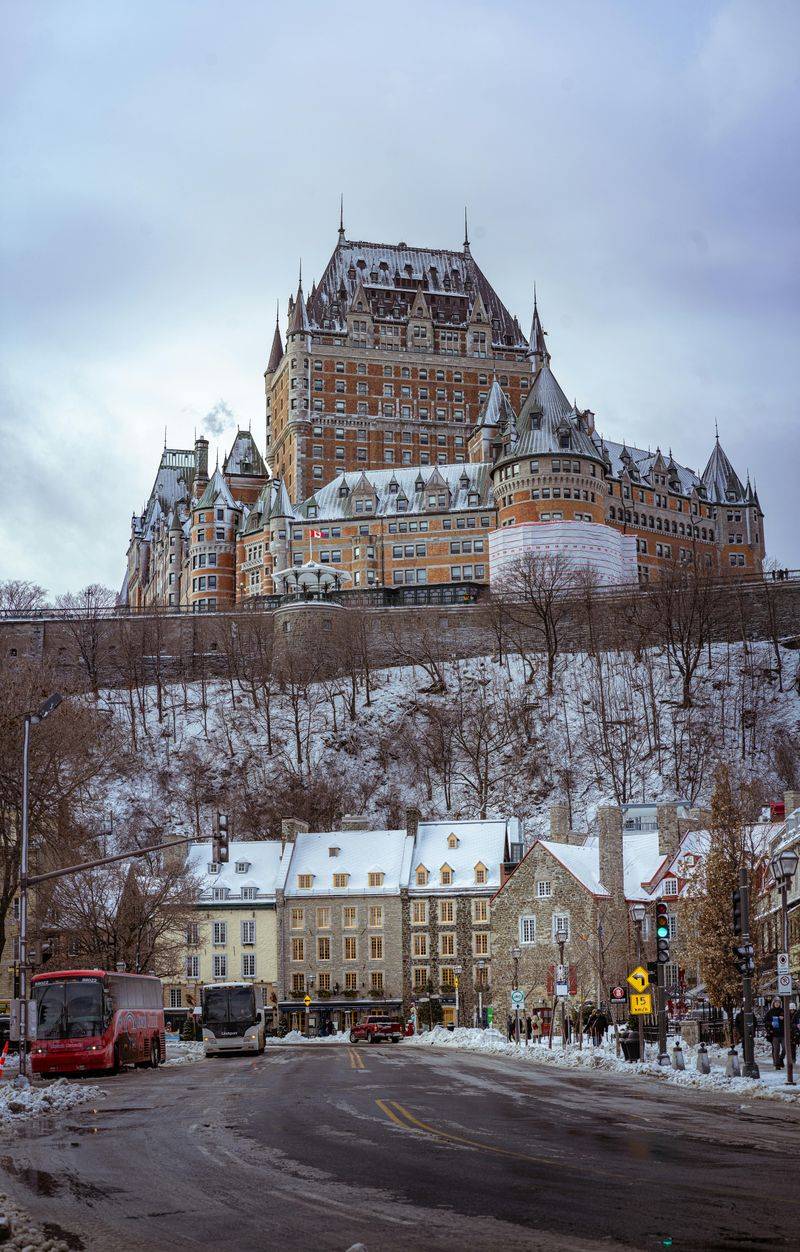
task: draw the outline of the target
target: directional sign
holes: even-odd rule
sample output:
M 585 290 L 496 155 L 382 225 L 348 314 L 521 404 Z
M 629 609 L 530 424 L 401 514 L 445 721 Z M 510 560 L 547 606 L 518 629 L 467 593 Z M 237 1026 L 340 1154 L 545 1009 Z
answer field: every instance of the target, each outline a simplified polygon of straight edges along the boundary
M 569 992 L 568 983 L 565 981 L 558 981 L 555 986 L 555 993 L 556 997 L 566 997 Z
M 525 1003 L 525 994 L 523 990 L 519 989 L 515 989 L 511 991 L 511 997 L 510 995 L 512 1009 L 517 1010 L 524 1009 Z
M 777 954 L 777 972 L 779 975 L 783 973 L 789 973 L 789 953 L 782 952 Z
M 307 993 L 304 998 L 303 1002 L 306 1006 L 307 1007 L 312 1003 L 311 998 Z
M 616 986 L 611 989 L 611 1003 L 625 1003 L 627 1000 L 627 994 L 625 990 L 622 986 Z
M 630 1011 L 632 1015 L 648 1015 L 652 1013 L 652 995 L 649 992 L 645 993 L 632 993 L 630 997 Z
M 649 975 L 647 969 L 640 965 L 633 970 L 627 977 L 627 981 L 634 990 L 638 994 L 644 993 L 650 984 Z
M 793 989 L 792 976 L 787 973 L 779 973 L 777 977 L 777 994 L 780 996 L 791 996 Z
M 488 1025 L 491 1026 L 493 1021 L 494 1014 L 494 1010 L 492 1006 L 488 1006 L 486 1010 L 486 1014 Z

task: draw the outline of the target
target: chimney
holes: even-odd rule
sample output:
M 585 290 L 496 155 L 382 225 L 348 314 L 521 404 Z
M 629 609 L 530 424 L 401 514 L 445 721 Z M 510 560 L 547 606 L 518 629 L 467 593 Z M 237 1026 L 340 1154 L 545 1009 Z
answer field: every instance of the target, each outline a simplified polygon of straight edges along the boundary
M 659 856 L 672 858 L 677 854 L 681 840 L 681 833 L 676 804 L 658 804 L 657 809 L 658 846 Z
M 800 791 L 792 790 L 784 792 L 785 817 L 788 818 L 796 809 L 800 808 Z
M 549 840 L 561 843 L 569 843 L 570 824 L 569 819 L 569 806 L 565 804 L 555 804 L 550 807 L 550 829 Z
M 283 819 L 281 823 L 281 842 L 283 847 L 288 843 L 294 843 L 297 833 L 307 833 L 309 830 L 309 824 L 299 819 L 288 819 Z
M 419 809 L 413 806 L 406 806 L 405 819 L 406 833 L 416 839 L 418 832 L 419 823 L 421 815 Z
M 615 901 L 624 903 L 624 865 L 622 811 L 619 806 L 600 806 L 597 813 L 599 840 L 599 871 L 601 883 Z
M 364 831 L 372 829 L 372 823 L 368 817 L 347 814 L 343 817 L 341 823 L 341 829 L 344 831 L 355 831 L 357 830 Z
M 201 436 L 195 440 L 194 472 L 193 493 L 196 498 L 200 495 L 208 482 L 208 440 Z

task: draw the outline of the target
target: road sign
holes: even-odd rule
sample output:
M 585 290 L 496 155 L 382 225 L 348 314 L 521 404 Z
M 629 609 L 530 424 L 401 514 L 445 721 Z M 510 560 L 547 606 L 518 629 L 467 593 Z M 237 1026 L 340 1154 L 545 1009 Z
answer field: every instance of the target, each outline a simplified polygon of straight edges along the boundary
M 777 977 L 777 994 L 780 996 L 791 996 L 793 989 L 793 984 L 791 975 L 787 973 L 779 973 Z
M 303 1002 L 307 1008 L 311 1003 L 312 1003 L 311 998 L 307 993 L 304 998 Z
M 494 1011 L 493 1006 L 488 1006 L 486 1010 L 487 1023 L 490 1027 L 493 1021 Z
M 636 992 L 640 994 L 644 993 L 650 984 L 649 975 L 647 969 L 640 965 L 635 968 L 627 977 L 627 981 L 634 990 Z
M 633 992 L 630 997 L 630 1011 L 632 1015 L 648 1015 L 652 1013 L 652 996 L 649 992 L 643 993 L 637 993 Z
M 511 1009 L 518 1010 L 524 1009 L 525 1003 L 525 992 L 521 989 L 515 989 L 511 991 Z
M 620 986 L 616 986 L 611 989 L 611 1003 L 625 1003 L 627 1000 L 627 993 L 624 987 Z
M 777 974 L 789 974 L 789 954 L 781 952 L 777 954 Z
M 557 981 L 555 988 L 555 993 L 556 997 L 566 997 L 569 993 L 569 989 L 567 981 Z

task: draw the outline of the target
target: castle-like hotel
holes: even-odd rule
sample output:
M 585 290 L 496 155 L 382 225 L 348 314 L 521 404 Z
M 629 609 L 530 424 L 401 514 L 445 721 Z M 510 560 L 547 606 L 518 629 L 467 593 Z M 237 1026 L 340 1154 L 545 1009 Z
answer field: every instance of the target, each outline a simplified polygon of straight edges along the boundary
M 266 405 L 265 457 L 250 431 L 239 431 L 224 462 L 209 474 L 207 439 L 186 450 L 165 448 L 145 511 L 133 517 L 122 601 L 135 608 L 154 606 L 215 610 L 291 587 L 292 573 L 312 562 L 336 571 L 336 583 L 354 588 L 460 585 L 465 589 L 496 581 L 514 559 L 527 553 L 563 553 L 577 565 L 590 565 L 604 583 L 647 582 L 665 563 L 694 560 L 713 570 L 759 570 L 764 554 L 763 515 L 756 492 L 736 474 L 717 438 L 702 476 L 666 455 L 610 442 L 598 433 L 593 412 L 570 403 L 555 376 L 535 299 L 529 340 L 481 271 L 466 236 L 461 252 L 351 241 L 340 222 L 338 241 L 319 284 L 289 300 L 285 347 L 277 321 L 265 373 Z

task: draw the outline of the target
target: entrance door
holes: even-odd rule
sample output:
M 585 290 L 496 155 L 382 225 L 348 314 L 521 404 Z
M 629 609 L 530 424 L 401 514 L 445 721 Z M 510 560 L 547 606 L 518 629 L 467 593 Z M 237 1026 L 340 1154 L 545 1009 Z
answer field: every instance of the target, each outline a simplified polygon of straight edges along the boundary
M 443 1025 L 446 1027 L 451 1025 L 455 1025 L 455 1006 L 443 1006 Z

